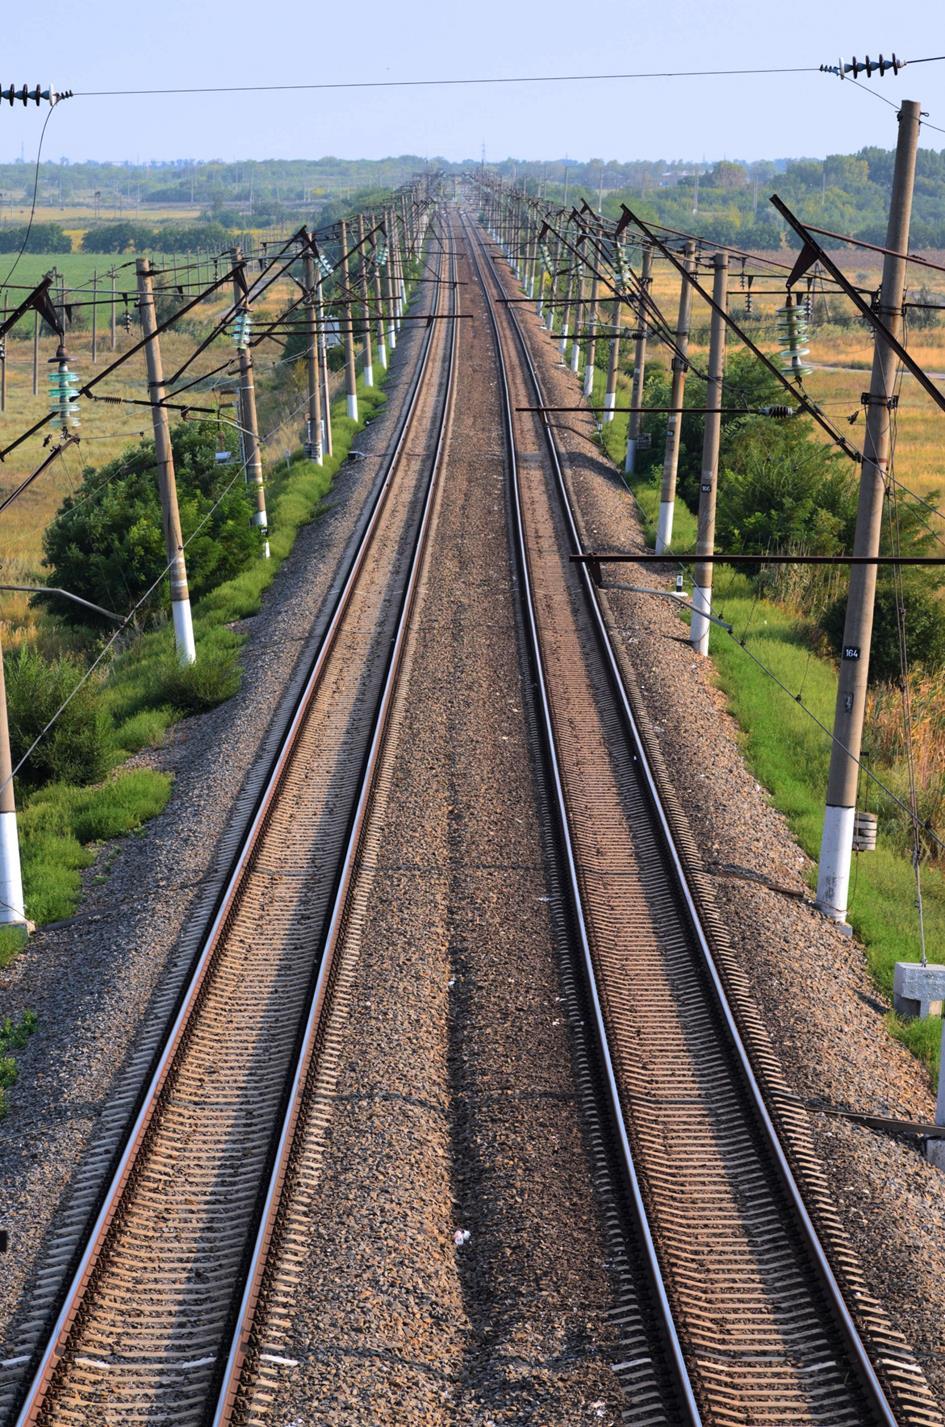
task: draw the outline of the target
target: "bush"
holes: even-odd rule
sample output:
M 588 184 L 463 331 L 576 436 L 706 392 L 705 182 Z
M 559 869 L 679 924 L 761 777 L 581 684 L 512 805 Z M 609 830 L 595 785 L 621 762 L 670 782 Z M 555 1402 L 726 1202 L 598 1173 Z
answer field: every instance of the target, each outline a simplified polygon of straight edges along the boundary
M 751 409 L 785 400 L 784 391 L 777 379 L 748 351 L 732 353 L 726 360 L 722 402 L 724 407 Z M 704 425 L 703 414 L 687 414 L 682 417 L 678 485 L 681 495 L 693 509 L 698 508 Z M 720 470 L 737 466 L 736 449 L 747 422 L 752 422 L 751 417 L 725 413 L 721 422 Z M 687 382 L 686 403 L 688 407 L 705 407 L 707 392 L 705 383 L 692 374 Z M 769 418 L 764 418 L 767 430 L 771 430 Z
M 929 673 L 941 669 L 945 663 L 945 622 L 941 598 L 919 574 L 904 574 L 903 589 L 906 633 L 910 665 L 921 664 Z M 871 678 L 878 681 L 895 680 L 900 676 L 899 640 L 894 583 L 891 579 L 881 577 L 877 585 L 871 649 L 870 670 Z M 821 626 L 835 652 L 840 652 L 847 601 L 845 597 L 831 604 L 822 618 Z
M 168 671 L 164 688 L 167 702 L 184 714 L 194 714 L 206 711 L 225 701 L 238 691 L 241 680 L 241 671 L 234 649 L 212 649 L 199 651 L 196 662 L 185 667 L 175 663 Z
M 166 564 L 153 442 L 142 442 L 99 470 L 86 468 L 79 488 L 65 500 L 42 537 L 50 584 L 58 585 L 117 613 L 132 607 L 159 577 Z M 235 467 L 216 465 L 217 431 L 211 423 L 188 423 L 175 426 L 172 435 L 181 523 L 187 545 L 186 558 L 191 595 L 196 598 L 236 574 L 259 554 L 259 534 L 250 524 L 251 511 L 243 479 L 239 479 L 213 508 L 219 492 L 232 479 Z M 61 611 L 62 619 L 87 625 L 97 623 L 95 614 L 68 603 Z M 154 602 L 170 605 L 166 580 Z M 198 533 L 193 534 L 206 516 L 207 520 Z
M 111 727 L 98 687 L 87 681 L 65 708 L 47 735 L 40 741 L 17 776 L 18 785 L 29 788 L 53 781 L 86 784 L 98 781 L 107 773 L 113 754 Z M 49 663 L 27 645 L 5 659 L 6 689 L 13 765 L 24 755 L 77 684 L 83 672 L 79 666 L 65 657 Z
M 719 476 L 717 518 L 717 548 L 734 553 L 803 549 L 808 553 L 835 554 L 851 547 L 856 515 L 857 486 L 849 463 L 822 443 L 811 438 L 805 424 L 778 424 L 766 417 L 747 419 L 728 439 L 727 462 Z

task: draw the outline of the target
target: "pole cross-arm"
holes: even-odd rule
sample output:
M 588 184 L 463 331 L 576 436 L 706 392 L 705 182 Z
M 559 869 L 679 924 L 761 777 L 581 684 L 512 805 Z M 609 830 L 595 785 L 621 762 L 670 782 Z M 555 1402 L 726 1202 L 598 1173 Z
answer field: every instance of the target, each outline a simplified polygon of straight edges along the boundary
M 726 323 L 739 339 L 776 378 L 779 382 L 831 438 L 840 449 L 856 463 L 862 462 L 862 453 L 850 444 L 806 394 L 786 377 L 772 360 L 757 346 L 729 312 L 719 309 L 708 291 L 700 283 L 695 275 L 687 271 L 684 264 L 677 256 L 641 218 L 623 205 L 636 225 L 685 278 L 713 311 L 718 310 Z
M 875 330 L 881 333 L 889 346 L 936 404 L 945 411 L 945 394 L 935 384 L 859 292 L 808 229 L 776 194 L 770 200 L 776 209 L 804 241 L 804 249 L 788 280 L 788 287 L 816 261 L 826 268 L 851 299 L 861 314 Z

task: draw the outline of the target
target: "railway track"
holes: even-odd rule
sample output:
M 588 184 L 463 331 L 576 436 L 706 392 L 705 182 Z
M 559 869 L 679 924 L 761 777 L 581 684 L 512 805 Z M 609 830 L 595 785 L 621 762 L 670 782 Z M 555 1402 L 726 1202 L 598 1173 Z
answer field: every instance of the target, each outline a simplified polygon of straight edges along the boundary
M 567 559 L 580 545 L 563 462 L 552 430 L 540 416 L 515 409 L 544 404 L 540 379 L 522 329 L 482 240 L 466 217 L 464 226 L 494 333 L 506 430 L 514 540 L 518 545 L 522 592 L 564 883 L 570 891 L 571 933 L 584 976 L 597 1035 L 598 1069 L 624 1185 L 633 1212 L 650 1287 L 640 1311 L 633 1312 L 618 1373 L 625 1387 L 627 1423 L 928 1425 L 942 1420 L 908 1348 L 867 1293 L 835 1218 L 813 1155 L 803 1113 L 792 1101 L 712 907 L 695 848 L 672 796 L 643 712 L 623 676 L 608 634 L 606 613 L 585 569 Z
M 295 712 L 196 958 L 183 996 L 53 1322 L 48 1327 L 12 1419 L 20 1427 L 32 1424 L 223 1423 L 229 1421 L 312 1058 L 317 1056 L 337 971 L 335 953 L 423 554 L 453 389 L 456 322 L 432 322 L 385 479 L 301 691 Z

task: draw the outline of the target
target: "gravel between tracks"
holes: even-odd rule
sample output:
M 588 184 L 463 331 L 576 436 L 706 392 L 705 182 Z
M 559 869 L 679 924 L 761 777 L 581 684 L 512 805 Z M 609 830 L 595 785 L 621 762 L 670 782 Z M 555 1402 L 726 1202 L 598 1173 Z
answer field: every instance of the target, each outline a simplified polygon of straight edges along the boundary
M 758 1005 L 766 1019 L 790 1085 L 801 1097 L 878 1114 L 930 1120 L 934 1101 L 923 1069 L 884 1029 L 884 1004 L 869 976 L 863 951 L 800 901 L 724 871 L 744 868 L 808 896 L 808 860 L 744 764 L 736 725 L 713 678 L 712 664 L 694 657 L 668 601 L 611 592 L 611 627 L 653 710 L 663 757 L 709 869 L 716 871 L 716 897 Z M 911 1147 L 827 1114 L 812 1114 L 813 1130 L 844 1227 L 860 1256 L 868 1285 L 913 1347 L 940 1404 L 945 1405 L 945 1179 Z M 556 428 L 587 547 L 644 549 L 641 526 L 621 478 L 593 442 L 593 419 L 575 413 Z M 558 366 L 558 351 L 529 308 L 518 307 L 550 404 L 574 404 L 575 378 Z M 653 584 L 665 579 L 658 570 L 646 573 Z M 510 295 L 514 281 L 500 268 Z
M 217 844 L 357 522 L 400 412 L 422 341 L 421 323 L 406 323 L 387 388 L 388 404 L 354 442 L 363 459 L 350 459 L 339 471 L 320 517 L 303 528 L 256 615 L 241 624 L 249 636 L 241 654 L 245 674 L 240 693 L 217 710 L 175 725 L 164 747 L 143 761 L 174 774 L 174 790 L 166 810 L 135 835 L 105 848 L 86 876 L 84 899 L 74 919 L 37 932 L 24 953 L 0 977 L 0 1004 L 5 1015 L 33 1007 L 39 1027 L 19 1059 L 20 1072 L 0 1134 L 0 1183 L 3 1187 L 1 1225 L 10 1231 L 11 1251 L 0 1257 L 0 1320 L 4 1335 L 22 1315 L 32 1270 L 43 1261 L 43 1240 L 67 1201 L 70 1177 L 81 1162 L 100 1111 L 114 1087 L 195 900 L 216 858 Z
M 504 458 L 488 326 L 484 320 L 462 325 L 458 405 L 443 474 L 442 489 L 381 780 L 385 789 L 366 849 L 352 1015 L 345 1038 L 320 1186 L 312 1196 L 310 1248 L 299 1288 L 297 1318 L 280 1351 L 299 1366 L 288 1366 L 268 1419 L 274 1423 L 370 1423 L 372 1427 L 486 1427 L 503 1422 L 558 1427 L 619 1421 L 620 1390 L 607 1365 L 612 1300 L 578 1113 L 555 959 L 515 629 L 504 495 Z

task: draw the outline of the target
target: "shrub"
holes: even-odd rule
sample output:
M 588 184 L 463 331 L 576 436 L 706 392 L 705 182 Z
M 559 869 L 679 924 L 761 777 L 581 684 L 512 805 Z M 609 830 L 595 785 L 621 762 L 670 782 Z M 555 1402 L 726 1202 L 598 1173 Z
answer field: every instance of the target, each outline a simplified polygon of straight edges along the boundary
M 795 422 L 781 425 L 765 417 L 747 419 L 728 440 L 728 462 L 720 472 L 717 514 L 717 546 L 734 554 L 802 548 L 809 553 L 836 554 L 851 546 L 856 514 L 857 488 L 848 462 L 821 443 L 812 439 L 805 428 Z
M 53 780 L 84 784 L 99 781 L 109 769 L 113 752 L 111 726 L 97 686 L 87 681 L 69 702 L 49 732 L 40 741 L 17 776 L 19 785 L 31 788 Z M 47 661 L 27 645 L 5 659 L 6 689 L 12 753 L 15 765 L 50 721 L 81 678 L 82 669 L 69 658 Z
M 120 612 L 135 604 L 159 577 L 166 564 L 153 442 L 142 442 L 98 471 L 87 467 L 79 488 L 65 500 L 42 538 L 50 581 L 105 607 Z M 232 478 L 234 467 L 216 464 L 217 431 L 210 423 L 177 424 L 172 433 L 179 506 L 185 541 L 189 584 L 195 598 L 239 572 L 259 551 L 258 533 L 250 524 L 250 508 L 243 480 L 237 480 L 215 505 L 219 493 Z M 74 623 L 92 624 L 97 617 L 77 605 L 63 605 L 61 617 Z M 160 598 L 166 609 L 169 599 L 165 580 Z
M 906 633 L 910 665 L 920 664 L 930 673 L 945 666 L 945 626 L 941 598 L 919 574 L 903 574 L 903 597 Z M 879 681 L 899 679 L 900 674 L 899 640 L 894 583 L 889 577 L 881 577 L 877 584 L 870 661 L 871 678 Z M 825 612 L 820 624 L 834 651 L 838 653 L 842 642 L 846 605 L 845 597 L 834 602 Z
M 164 688 L 165 697 L 170 704 L 185 714 L 194 714 L 206 711 L 225 701 L 238 691 L 241 680 L 241 671 L 234 648 L 212 648 L 199 650 L 196 662 L 185 667 L 175 663 L 168 668 Z

